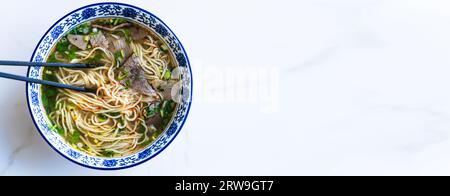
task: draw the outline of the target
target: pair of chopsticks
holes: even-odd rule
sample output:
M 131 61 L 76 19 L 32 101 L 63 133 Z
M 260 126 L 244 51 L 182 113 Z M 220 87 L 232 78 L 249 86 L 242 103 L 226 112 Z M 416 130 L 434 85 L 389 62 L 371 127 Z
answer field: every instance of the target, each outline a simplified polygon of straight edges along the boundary
M 93 89 L 89 88 L 70 85 L 60 83 L 51 81 L 37 79 L 16 75 L 0 72 L 0 77 L 5 78 L 22 81 L 41 84 L 55 87 L 60 88 L 69 89 L 82 92 L 95 93 L 96 93 L 96 89 Z M 77 64 L 57 63 L 35 62 L 10 61 L 6 61 L 0 60 L 0 65 L 15 66 L 21 66 L 44 67 L 54 67 L 77 68 L 92 68 L 97 67 L 97 65 L 89 64 Z

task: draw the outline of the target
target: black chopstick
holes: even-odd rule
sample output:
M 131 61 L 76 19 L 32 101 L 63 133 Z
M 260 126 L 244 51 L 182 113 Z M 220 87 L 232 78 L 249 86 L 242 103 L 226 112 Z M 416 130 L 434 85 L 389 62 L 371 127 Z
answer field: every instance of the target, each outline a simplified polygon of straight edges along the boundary
M 74 64 L 62 63 L 58 63 L 38 62 L 32 62 L 20 61 L 16 61 L 0 60 L 0 65 L 15 66 L 24 66 L 41 67 L 45 66 L 46 67 L 56 67 L 75 68 L 92 68 L 97 67 L 97 65 L 91 64 Z
M 84 87 L 81 87 L 64 84 L 51 81 L 37 79 L 16 75 L 0 72 L 0 77 L 16 80 L 29 82 L 34 83 L 42 84 L 52 86 L 59 88 L 62 88 L 69 89 L 82 92 L 95 93 L 96 93 L 96 89 L 92 89 Z

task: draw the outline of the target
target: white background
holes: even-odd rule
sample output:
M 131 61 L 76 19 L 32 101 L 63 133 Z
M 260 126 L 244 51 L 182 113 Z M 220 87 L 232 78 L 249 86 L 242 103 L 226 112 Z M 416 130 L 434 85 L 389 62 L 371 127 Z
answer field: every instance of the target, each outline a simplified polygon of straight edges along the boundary
M 165 21 L 177 35 L 184 45 L 191 60 L 194 78 L 194 100 L 189 117 L 181 133 L 165 151 L 153 159 L 137 167 L 118 171 L 98 171 L 75 165 L 59 155 L 49 147 L 37 132 L 30 118 L 26 104 L 24 83 L 0 79 L 0 174 L 5 175 L 450 175 L 450 93 L 448 89 L 450 70 L 450 2 L 445 0 L 248 0 L 209 1 L 205 0 L 175 1 L 161 0 L 125 2 L 147 9 Z M 0 35 L 0 59 L 28 60 L 41 36 L 59 18 L 78 7 L 100 1 L 33 1 L 15 0 L 2 2 L 0 13 L 2 20 Z M 231 68 L 237 70 L 251 68 L 257 70 L 271 68 L 279 79 L 274 81 L 276 97 L 275 110 L 263 111 L 259 103 L 228 101 L 215 102 L 206 98 L 212 92 L 227 88 L 225 84 L 211 85 L 209 75 L 212 67 L 219 71 Z M 25 75 L 26 68 L 1 67 L 0 71 Z

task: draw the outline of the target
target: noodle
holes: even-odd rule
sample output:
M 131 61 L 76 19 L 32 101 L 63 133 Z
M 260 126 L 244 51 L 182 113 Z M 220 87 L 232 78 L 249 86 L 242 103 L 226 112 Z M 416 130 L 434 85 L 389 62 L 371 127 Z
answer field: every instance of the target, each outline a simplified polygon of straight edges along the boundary
M 44 73 L 48 69 L 57 82 L 73 85 L 98 88 L 96 94 L 90 94 L 64 89 L 56 89 L 56 95 L 54 99 L 48 98 L 48 102 L 54 101 L 54 107 L 45 108 L 49 117 L 67 141 L 74 147 L 89 154 L 99 156 L 122 156 L 137 151 L 154 140 L 157 135 L 163 131 L 164 125 L 158 132 L 154 132 L 156 125 L 149 124 L 145 112 L 156 102 L 163 102 L 161 94 L 157 89 L 152 95 L 140 93 L 124 84 L 119 78 L 122 70 L 117 56 L 108 48 L 98 46 L 70 53 L 74 57 L 70 59 L 67 54 L 55 50 L 52 54 L 56 62 L 85 63 L 92 59 L 101 57 L 98 62 L 104 63 L 102 66 L 90 69 L 80 69 L 56 68 L 52 70 L 45 68 Z M 130 41 L 129 46 L 132 52 L 137 58 L 145 76 L 150 84 L 153 80 L 159 81 L 164 79 L 166 71 L 170 71 L 171 61 L 167 52 L 160 48 L 162 41 L 148 35 L 140 41 Z M 111 25 L 101 27 L 108 19 L 99 20 L 89 23 L 88 27 L 98 27 L 97 31 L 104 29 L 103 34 L 110 34 L 113 40 L 120 36 L 111 33 L 118 32 L 126 33 L 131 23 L 122 19 L 122 23 L 115 26 Z M 44 86 L 43 90 L 44 94 L 49 92 L 52 88 Z M 73 50 L 75 46 L 69 45 L 68 50 Z M 157 111 L 162 115 L 164 111 L 161 109 Z M 166 120 L 171 118 L 165 116 Z

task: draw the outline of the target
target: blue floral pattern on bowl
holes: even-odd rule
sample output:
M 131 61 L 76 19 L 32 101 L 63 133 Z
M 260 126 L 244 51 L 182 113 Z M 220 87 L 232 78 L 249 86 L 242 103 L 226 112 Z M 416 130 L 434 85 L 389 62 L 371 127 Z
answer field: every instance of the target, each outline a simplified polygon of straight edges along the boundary
M 50 53 L 52 48 L 63 35 L 68 32 L 77 25 L 93 19 L 105 17 L 120 17 L 128 19 L 138 23 L 150 29 L 163 39 L 168 44 L 170 49 L 173 53 L 179 66 L 185 67 L 186 72 L 181 75 L 182 85 L 181 90 L 183 97 L 188 97 L 178 105 L 175 116 L 168 126 L 167 130 L 155 141 L 150 145 L 138 152 L 128 156 L 119 158 L 107 158 L 92 156 L 73 148 L 65 142 L 63 138 L 53 131 L 51 129 L 49 120 L 45 113 L 41 99 L 41 85 L 38 84 L 28 83 L 26 87 L 27 101 L 32 118 L 38 130 L 49 145 L 64 157 L 78 164 L 89 168 L 110 170 L 128 168 L 142 163 L 157 155 L 167 147 L 180 131 L 187 117 L 190 108 L 192 97 L 192 76 L 190 66 L 187 55 L 181 43 L 175 35 L 166 24 L 154 15 L 147 11 L 134 6 L 120 3 L 100 3 L 86 6 L 73 11 L 62 18 L 57 22 L 47 31 L 38 44 L 32 56 L 31 61 L 38 62 L 44 61 Z M 28 77 L 41 79 L 42 75 L 42 68 L 36 67 L 29 67 L 27 74 Z

